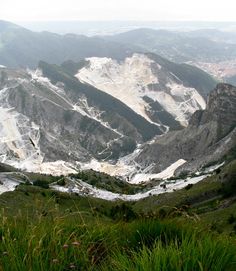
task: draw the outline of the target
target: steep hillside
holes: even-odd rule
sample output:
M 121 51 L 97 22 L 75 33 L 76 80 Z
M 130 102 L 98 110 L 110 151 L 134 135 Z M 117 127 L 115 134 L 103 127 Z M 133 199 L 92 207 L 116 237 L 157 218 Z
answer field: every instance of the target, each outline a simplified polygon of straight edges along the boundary
M 0 161 L 28 170 L 57 174 L 75 172 L 71 167 L 87 169 L 93 168 L 99 171 L 104 171 L 112 175 L 129 176 L 139 173 L 159 172 L 169 167 L 165 176 L 171 176 L 177 168 L 185 162 L 186 158 L 173 151 L 172 157 L 159 164 L 157 158 L 153 156 L 154 148 L 150 152 L 146 147 L 153 144 L 153 138 L 183 125 L 187 125 L 189 119 L 196 110 L 205 108 L 204 94 L 209 91 L 208 88 L 216 82 L 200 70 L 188 66 L 175 64 L 152 54 L 135 54 L 119 64 L 116 60 L 105 58 L 91 58 L 77 63 L 68 61 L 59 66 L 40 61 L 39 69 L 35 71 L 13 70 L 1 68 L 0 85 L 0 93 L 1 127 Z M 93 78 L 93 82 L 88 84 L 87 80 Z M 193 75 L 196 71 L 196 81 L 193 80 Z M 165 138 L 172 137 L 170 132 Z M 181 132 L 174 132 L 178 134 L 182 136 Z M 95 59 L 94 66 L 91 63 Z
M 105 123 L 108 122 L 114 130 L 115 129 L 127 135 L 132 135 L 132 137 L 137 139 L 137 141 L 143 141 L 151 139 L 154 135 L 163 133 L 162 128 L 150 123 L 141 116 L 127 106 L 118 99 L 90 85 L 83 83 L 79 81 L 69 72 L 62 66 L 50 65 L 44 62 L 40 62 L 39 67 L 42 71 L 44 75 L 50 79 L 54 84 L 58 83 L 62 83 L 64 90 L 69 97 L 78 105 L 82 107 L 86 106 L 86 102 L 88 103 L 87 107 L 88 106 L 98 110 L 97 117 L 102 119 Z
M 172 131 L 160 136 L 156 136 L 153 140 L 138 146 L 134 152 L 119 159 L 117 163 L 111 166 L 107 163 L 92 160 L 89 164 L 85 164 L 84 168 L 92 168 L 99 171 L 103 171 L 113 175 L 126 176 L 128 181 L 132 183 L 140 183 L 144 181 L 148 182 L 152 179 L 167 179 L 174 175 L 186 176 L 196 172 L 204 172 L 204 167 L 208 168 L 212 165 L 216 165 L 223 162 L 230 153 L 235 153 L 236 139 L 236 132 L 235 128 L 236 122 L 236 88 L 227 84 L 218 84 L 214 90 L 209 94 L 207 105 L 205 110 L 196 111 L 193 115 L 190 120 L 189 126 L 184 129 L 177 131 Z
M 216 82 L 207 74 L 199 69 L 189 65 L 182 65 L 176 64 L 154 54 L 134 54 L 121 62 L 108 58 L 87 58 L 84 67 L 78 69 L 76 76 L 79 80 L 95 87 L 117 98 L 151 123 L 156 123 L 170 129 L 177 128 L 179 125 L 186 126 L 190 117 L 196 110 L 205 108 L 205 103 L 204 99 L 211 89 L 215 87 Z
M 59 84 L 54 84 L 39 71 L 10 70 L 3 67 L 0 71 L 0 128 L 1 132 L 0 143 L 0 161 L 25 169 L 34 171 L 49 172 L 56 174 L 62 172 L 74 172 L 66 162 L 71 162 L 75 166 L 76 161 L 84 162 L 93 158 L 100 159 L 116 159 L 133 151 L 137 143 L 141 143 L 162 132 L 157 126 L 150 123 L 113 97 L 89 86 L 83 84 L 68 74 L 58 71 L 59 67 L 47 64 L 40 63 L 44 73 L 51 73 L 60 78 Z
M 216 88 L 209 95 L 207 106 L 205 111 L 196 111 L 191 118 L 189 126 L 183 130 L 169 133 L 157 139 L 144 147 L 134 161 L 140 164 L 145 168 L 150 164 L 154 164 L 152 171 L 159 171 L 181 158 L 187 161 L 178 171 L 195 171 L 201 167 L 210 163 L 218 161 L 231 149 L 235 148 L 236 140 L 236 88 L 227 84 L 218 84 Z

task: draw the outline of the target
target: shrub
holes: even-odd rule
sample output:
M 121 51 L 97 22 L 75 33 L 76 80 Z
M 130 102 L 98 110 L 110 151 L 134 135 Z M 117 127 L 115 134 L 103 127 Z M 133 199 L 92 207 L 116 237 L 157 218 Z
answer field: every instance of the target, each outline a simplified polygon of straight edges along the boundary
M 236 222 L 236 217 L 232 214 L 231 214 L 228 219 L 228 223 L 230 224 L 234 224 L 232 223 Z
M 132 207 L 124 203 L 121 205 L 117 205 L 111 208 L 110 215 L 111 218 L 115 220 L 122 220 L 127 222 L 132 220 L 136 218 L 137 218 L 137 214 L 133 211 Z
M 185 190 L 188 190 L 192 188 L 193 186 L 193 184 L 188 184 L 185 188 Z
M 43 180 L 37 180 L 33 182 L 33 185 L 36 186 L 43 187 L 41 188 L 48 189 L 49 187 L 49 185 L 47 181 Z

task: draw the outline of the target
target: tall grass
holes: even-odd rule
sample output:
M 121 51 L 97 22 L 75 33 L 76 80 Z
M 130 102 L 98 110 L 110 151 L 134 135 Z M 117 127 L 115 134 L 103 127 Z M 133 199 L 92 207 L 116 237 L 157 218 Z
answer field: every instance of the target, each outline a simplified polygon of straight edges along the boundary
M 192 271 L 197 270 L 204 271 L 202 270 L 221 271 L 236 270 L 236 266 L 235 247 L 234 249 L 225 242 L 214 240 L 210 237 L 206 236 L 200 239 L 194 234 L 192 235 L 182 236 L 181 239 L 175 238 L 169 242 L 164 242 L 161 240 L 157 240 L 152 248 L 148 248 L 147 246 L 143 246 L 139 251 L 133 250 L 129 251 L 129 253 L 120 251 L 116 251 L 110 258 L 100 269 L 104 271 L 113 270 L 128 271 L 132 270 L 147 271 L 153 270 L 169 271 Z
M 8 217 L 2 211 L 0 225 L 0 270 L 9 271 L 20 270 L 35 271 L 86 270 L 148 270 L 176 270 L 236 270 L 236 250 L 233 244 L 229 245 L 226 241 L 214 238 L 210 235 L 206 235 L 192 230 L 183 228 L 175 225 L 154 220 L 136 220 L 130 223 L 120 222 L 116 223 L 108 222 L 102 218 L 96 217 L 92 220 L 85 221 L 81 212 L 79 211 L 62 215 L 54 208 L 48 216 L 43 213 L 33 218 L 21 212 L 14 218 Z

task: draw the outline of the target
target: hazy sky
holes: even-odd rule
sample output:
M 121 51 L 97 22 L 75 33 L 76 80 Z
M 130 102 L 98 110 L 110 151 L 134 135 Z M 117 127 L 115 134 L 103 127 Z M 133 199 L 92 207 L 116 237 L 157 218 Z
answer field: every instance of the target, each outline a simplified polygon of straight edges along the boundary
M 236 0 L 151 0 L 36 0 L 0 0 L 0 19 L 12 21 L 36 21 L 59 20 L 158 20 L 156 21 L 165 20 L 193 20 L 216 21 L 236 21 Z

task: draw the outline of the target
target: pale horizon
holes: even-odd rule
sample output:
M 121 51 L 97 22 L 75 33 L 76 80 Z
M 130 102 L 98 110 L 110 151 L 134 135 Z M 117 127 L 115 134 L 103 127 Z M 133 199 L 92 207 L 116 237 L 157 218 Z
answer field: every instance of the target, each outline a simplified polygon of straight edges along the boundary
M 88 0 L 84 1 L 80 0 L 73 0 L 61 1 L 51 0 L 50 2 L 47 0 L 36 1 L 24 0 L 20 1 L 16 0 L 9 0 L 2 3 L 1 2 L 0 19 L 15 22 L 25 22 L 68 21 L 194 21 L 217 22 L 236 22 L 235 10 L 236 6 L 235 0 L 226 0 L 222 2 L 218 2 L 211 0 L 208 1 L 204 0 L 195 1 L 183 0 L 175 1 L 165 0 L 142 0 L 138 1 L 132 0 L 121 0 L 118 2 L 115 0 Z

